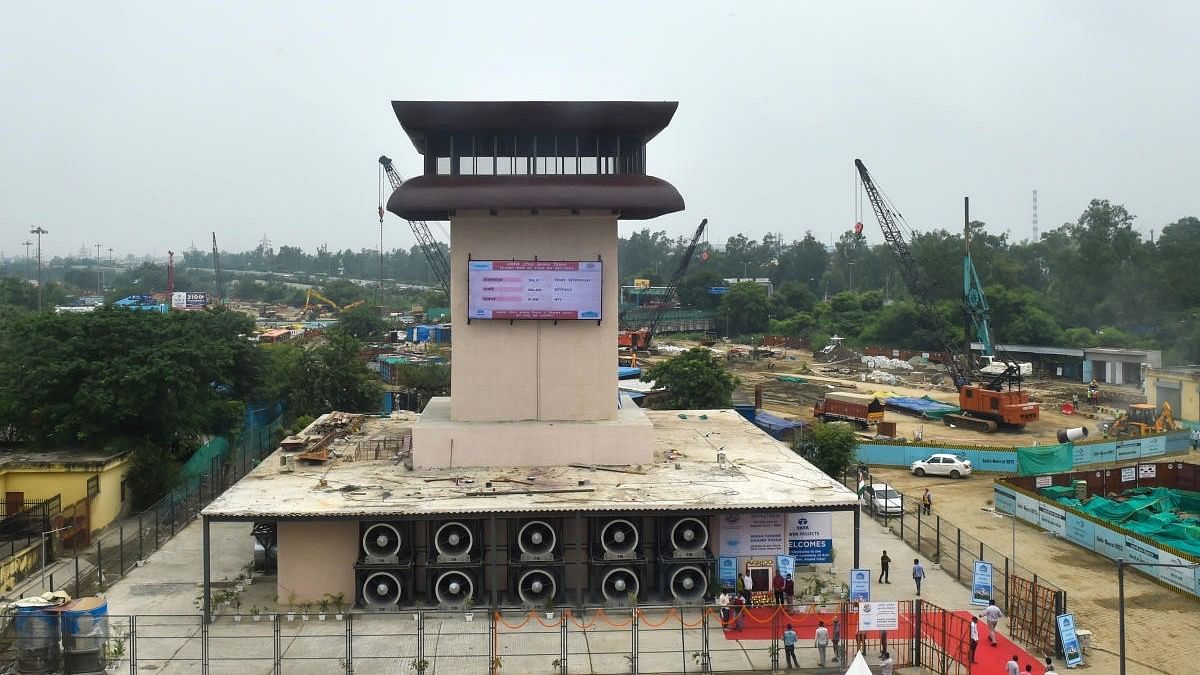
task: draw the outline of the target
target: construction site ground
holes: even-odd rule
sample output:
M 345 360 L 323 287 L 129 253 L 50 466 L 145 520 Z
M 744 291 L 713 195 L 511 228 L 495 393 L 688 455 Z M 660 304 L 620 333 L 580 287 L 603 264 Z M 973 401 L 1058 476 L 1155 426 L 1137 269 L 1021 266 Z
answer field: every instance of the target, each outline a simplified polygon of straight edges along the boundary
M 828 391 L 853 391 L 863 393 L 887 391 L 905 396 L 926 397 L 957 405 L 957 394 L 948 383 L 936 385 L 931 381 L 937 379 L 935 370 L 896 373 L 903 382 L 893 385 L 864 381 L 860 377 L 869 371 L 855 358 L 832 364 L 821 363 L 807 350 L 774 348 L 775 358 L 749 358 L 754 348 L 748 345 L 721 343 L 712 348 L 724 355 L 732 351 L 740 355 L 726 360 L 727 366 L 740 380 L 734 400 L 753 400 L 755 386 L 763 385 L 763 410 L 789 418 L 812 421 L 814 404 Z M 1084 410 L 1077 414 L 1068 415 L 1061 412 L 1064 403 L 1071 403 L 1073 394 L 1086 403 L 1087 384 L 1060 378 L 1030 377 L 1022 385 L 1041 406 L 1039 421 L 1022 429 L 1003 429 L 991 434 L 947 426 L 937 420 L 928 420 L 890 410 L 885 413 L 885 421 L 896 422 L 898 435 L 912 440 L 920 429 L 924 441 L 1003 446 L 1025 446 L 1057 442 L 1057 430 L 1087 425 L 1090 434 L 1100 433 L 1099 424 L 1112 420 L 1112 412 L 1133 403 L 1146 402 L 1139 385 L 1102 385 L 1102 403 L 1099 411 Z M 668 358 L 670 354 L 639 356 L 643 367 Z M 700 346 L 697 342 L 664 340 L 664 344 L 686 348 Z M 779 381 L 781 374 L 805 379 L 803 383 Z

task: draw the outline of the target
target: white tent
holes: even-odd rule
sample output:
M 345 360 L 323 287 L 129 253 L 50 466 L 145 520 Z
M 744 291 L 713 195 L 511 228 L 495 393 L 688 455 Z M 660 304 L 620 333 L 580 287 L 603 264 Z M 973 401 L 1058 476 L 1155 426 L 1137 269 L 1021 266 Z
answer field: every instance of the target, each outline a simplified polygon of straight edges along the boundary
M 859 652 L 851 664 L 846 672 L 846 675 L 872 675 L 872 671 L 867 664 L 861 652 Z

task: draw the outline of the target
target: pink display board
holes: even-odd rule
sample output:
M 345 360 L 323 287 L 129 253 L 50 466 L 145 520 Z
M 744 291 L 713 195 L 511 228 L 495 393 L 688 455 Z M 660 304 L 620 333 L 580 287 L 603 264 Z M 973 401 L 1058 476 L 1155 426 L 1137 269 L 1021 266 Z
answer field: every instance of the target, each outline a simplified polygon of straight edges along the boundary
M 529 320 L 602 320 L 603 262 L 597 261 L 470 260 L 468 264 L 468 319 Z

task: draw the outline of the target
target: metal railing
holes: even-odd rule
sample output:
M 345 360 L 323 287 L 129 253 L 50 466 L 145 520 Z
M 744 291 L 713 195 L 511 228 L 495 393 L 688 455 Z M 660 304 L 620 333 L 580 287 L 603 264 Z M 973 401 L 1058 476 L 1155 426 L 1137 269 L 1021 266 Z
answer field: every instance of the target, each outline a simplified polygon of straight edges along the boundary
M 857 615 L 849 604 L 793 607 L 789 614 L 774 606 L 747 611 L 740 629 L 731 630 L 735 616 L 724 622 L 719 607 L 643 606 L 631 609 L 586 608 L 581 610 L 472 612 L 417 609 L 385 613 L 357 613 L 342 615 L 218 615 L 204 622 L 199 615 L 110 615 L 103 660 L 111 672 L 159 672 L 170 666 L 203 673 L 421 673 L 430 672 L 598 673 L 765 672 L 786 666 L 782 638 L 786 626 L 793 623 L 799 635 L 795 651 L 800 670 L 822 670 L 813 635 L 818 618 L 841 617 L 842 635 L 826 649 L 827 666 L 849 662 L 860 650 L 874 663 L 886 647 L 897 666 L 922 666 L 941 675 L 964 675 L 969 672 L 964 641 L 967 618 L 921 601 L 899 601 L 900 631 L 856 636 Z M 15 624 L 9 620 L 0 636 L 0 666 L 15 663 Z
M 973 586 L 974 560 L 990 562 L 993 569 L 993 597 L 1010 620 L 1010 630 L 1013 638 L 1031 647 L 1048 653 L 1057 651 L 1055 617 L 1066 612 L 1067 595 L 1065 590 L 1013 559 L 1012 552 L 1005 553 L 988 546 L 965 530 L 935 513 L 925 513 L 919 498 L 908 497 L 889 484 L 902 497 L 900 514 L 876 513 L 864 506 L 863 512 L 874 518 L 923 556 L 939 566 L 967 588 Z M 858 473 L 843 474 L 843 484 L 856 490 Z M 877 483 L 868 469 L 865 474 L 867 484 Z

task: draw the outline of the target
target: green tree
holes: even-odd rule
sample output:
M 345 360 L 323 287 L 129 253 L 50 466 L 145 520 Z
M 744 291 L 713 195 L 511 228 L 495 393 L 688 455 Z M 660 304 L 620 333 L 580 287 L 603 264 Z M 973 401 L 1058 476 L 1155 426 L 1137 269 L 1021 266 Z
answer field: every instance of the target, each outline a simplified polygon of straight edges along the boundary
M 840 478 L 853 462 L 858 442 L 855 431 L 849 424 L 837 422 L 827 424 L 818 422 L 813 425 L 807 457 L 815 466 L 830 476 Z
M 365 341 L 380 339 L 387 330 L 387 324 L 379 317 L 378 312 L 375 308 L 364 304 L 341 312 L 338 317 L 337 330 L 345 333 L 359 340 Z
M 664 391 L 655 398 L 655 406 L 666 409 L 712 409 L 727 408 L 732 405 L 732 394 L 737 384 L 737 378 L 727 371 L 717 357 L 709 349 L 697 347 L 654 365 L 641 375 L 644 381 L 653 381 Z
M 417 394 L 416 409 L 423 410 L 430 398 L 449 395 L 451 378 L 450 366 L 441 364 L 407 364 L 393 367 L 395 384 L 410 390 Z
M 677 297 L 681 306 L 698 309 L 714 309 L 718 304 L 721 297 L 709 293 L 708 289 L 712 287 L 719 287 L 724 285 L 721 275 L 711 268 L 705 267 L 704 268 L 690 272 L 682 278 L 677 288 Z
M 729 335 L 740 335 L 763 332 L 769 326 L 770 308 L 765 288 L 753 282 L 743 282 L 734 285 L 729 291 L 722 296 L 717 312 L 719 325 L 726 326 Z
M 273 377 L 278 378 L 279 390 L 289 415 L 318 415 L 335 410 L 349 412 L 376 412 L 381 408 L 382 384 L 376 375 L 368 369 L 358 355 L 361 345 L 354 338 L 342 333 L 330 332 L 324 343 L 308 348 L 285 344 L 267 346 L 273 366 Z

